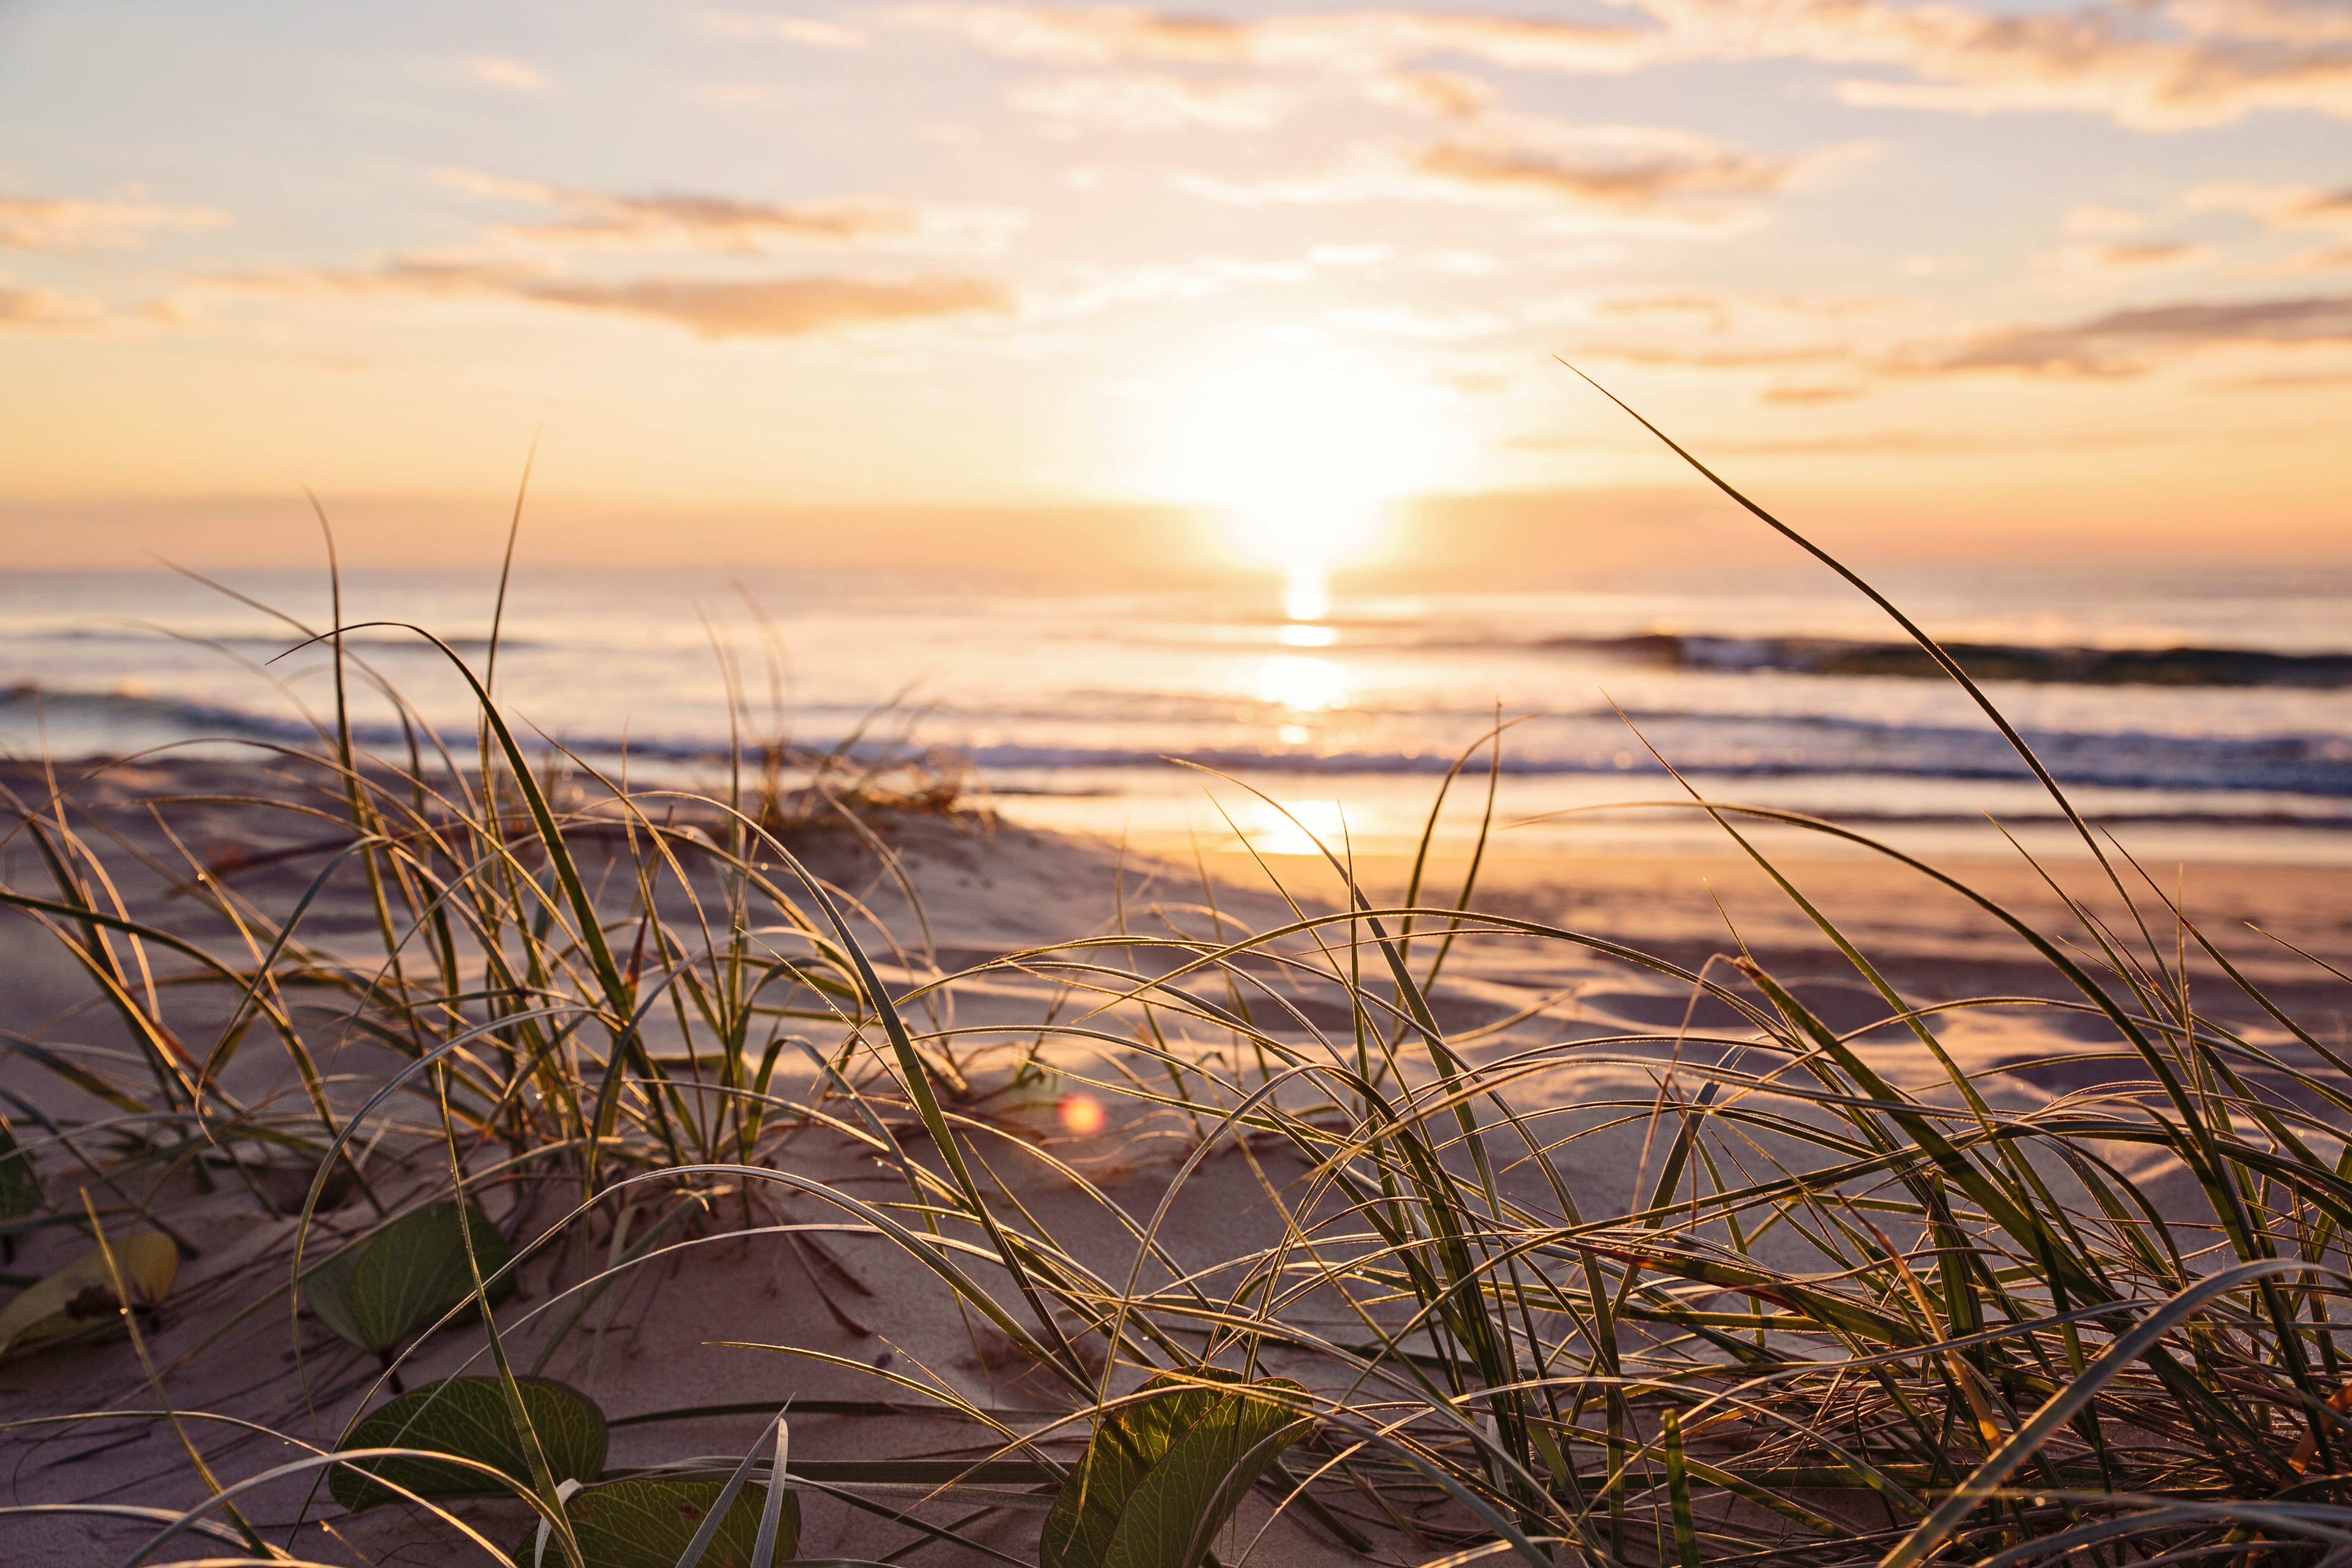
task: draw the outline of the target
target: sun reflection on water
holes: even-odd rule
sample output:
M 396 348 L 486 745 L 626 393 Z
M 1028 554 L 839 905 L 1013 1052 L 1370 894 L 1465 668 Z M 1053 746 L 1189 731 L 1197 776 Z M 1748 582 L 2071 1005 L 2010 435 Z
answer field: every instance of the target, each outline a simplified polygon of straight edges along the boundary
M 1318 843 L 1344 852 L 1345 825 L 1339 803 L 1330 800 L 1292 800 L 1275 804 L 1258 801 L 1249 808 L 1245 835 L 1252 847 L 1264 854 L 1288 855 L 1320 855 Z
M 1258 700 L 1302 713 L 1324 712 L 1348 706 L 1345 669 L 1335 660 L 1297 655 L 1276 655 L 1262 660 L 1256 672 L 1255 686 Z

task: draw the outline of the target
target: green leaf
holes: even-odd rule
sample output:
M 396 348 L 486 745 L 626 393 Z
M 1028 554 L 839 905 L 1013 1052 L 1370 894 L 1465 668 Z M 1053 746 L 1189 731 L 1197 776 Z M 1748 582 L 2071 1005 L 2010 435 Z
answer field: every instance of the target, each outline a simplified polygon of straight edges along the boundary
M 1156 1375 L 1141 1391 L 1147 1397 L 1124 1406 L 1101 1426 L 1048 1516 L 1041 1544 L 1042 1568 L 1195 1568 L 1258 1477 L 1308 1425 L 1297 1412 L 1307 1392 L 1295 1382 L 1278 1379 L 1252 1383 L 1216 1368 Z M 1288 1395 L 1291 1405 L 1266 1394 Z
M 0 1354 L 119 1320 L 120 1307 L 105 1253 L 95 1247 L 71 1264 L 26 1288 L 0 1309 Z M 109 1245 L 135 1305 L 157 1306 L 168 1294 L 175 1279 L 179 1259 L 175 1245 L 168 1236 L 149 1232 L 113 1240 Z
M 311 1311 L 340 1338 L 366 1350 L 358 1327 L 352 1318 L 349 1297 L 352 1276 L 365 1247 L 362 1246 L 343 1252 L 315 1272 L 305 1284 L 305 1300 Z
M 429 1384 L 403 1394 L 361 1419 L 345 1442 L 346 1448 L 413 1447 L 444 1453 L 493 1466 L 526 1489 L 530 1485 L 530 1463 L 497 1378 L 462 1376 Z M 593 1480 L 601 1474 L 608 1443 L 604 1415 L 589 1396 L 559 1381 L 526 1376 L 516 1379 L 525 1410 L 556 1479 Z M 426 1459 L 379 1458 L 337 1468 L 330 1483 L 334 1498 L 353 1512 L 399 1500 L 401 1496 L 376 1478 L 423 1496 L 434 1497 L 497 1491 L 496 1482 L 476 1470 Z
M 565 1511 L 588 1568 L 674 1568 L 724 1486 L 724 1481 L 641 1475 L 580 1489 L 565 1503 Z M 742 1487 L 704 1553 L 700 1568 L 750 1568 L 766 1494 L 764 1486 L 753 1482 Z M 800 1525 L 797 1497 L 789 1491 L 782 1496 L 776 1567 L 796 1549 Z M 528 1568 L 529 1552 L 516 1556 Z
M 0 1218 L 13 1218 L 31 1214 L 42 1205 L 42 1189 L 29 1155 L 21 1149 L 5 1120 L 0 1118 Z
M 467 1205 L 461 1230 L 459 1205 L 445 1201 L 416 1209 L 379 1232 L 345 1261 L 340 1259 L 312 1278 L 306 1294 L 314 1313 L 340 1336 L 365 1350 L 381 1352 L 465 1301 L 473 1289 L 464 1236 L 470 1229 L 476 1258 L 486 1280 L 512 1256 L 502 1235 L 478 1209 Z M 511 1275 L 489 1281 L 488 1295 L 493 1306 L 513 1292 Z

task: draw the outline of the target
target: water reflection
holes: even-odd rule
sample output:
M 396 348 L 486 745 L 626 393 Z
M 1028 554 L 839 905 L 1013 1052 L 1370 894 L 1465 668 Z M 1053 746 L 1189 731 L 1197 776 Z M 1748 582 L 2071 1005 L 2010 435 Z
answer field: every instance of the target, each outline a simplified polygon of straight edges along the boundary
M 1264 659 L 1257 668 L 1255 684 L 1258 700 L 1302 713 L 1322 712 L 1347 707 L 1348 696 L 1344 669 L 1336 660 L 1297 655 L 1277 655 Z
M 1293 800 L 1277 805 L 1258 801 L 1250 807 L 1245 833 L 1251 846 L 1263 854 L 1320 855 L 1318 840 L 1322 844 L 1344 854 L 1345 825 L 1339 802 L 1328 800 Z

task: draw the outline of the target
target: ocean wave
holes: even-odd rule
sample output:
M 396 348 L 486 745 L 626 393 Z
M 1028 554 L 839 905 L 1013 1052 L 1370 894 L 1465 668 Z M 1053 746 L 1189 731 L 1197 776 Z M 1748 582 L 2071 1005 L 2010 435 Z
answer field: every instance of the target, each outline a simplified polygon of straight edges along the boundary
M 2326 689 L 2352 687 L 2352 653 L 2285 653 L 2239 647 L 2197 647 L 2121 648 L 1954 642 L 1941 646 L 1975 679 L 2046 684 L 2186 687 L 2282 687 Z M 1671 668 L 1727 672 L 1763 669 L 1810 675 L 1948 679 L 1939 665 L 1917 644 L 1805 637 L 1740 637 L 1651 633 L 1620 638 L 1549 638 L 1538 646 Z
M 1687 774 L 1743 777 L 1861 775 L 1966 780 L 2019 780 L 2032 776 L 2022 760 L 1990 728 L 1888 722 L 1831 715 L 1770 716 L 1636 709 L 1623 713 L 1569 715 L 1516 733 L 1498 760 L 1505 774 L 1661 773 L 1645 741 Z M 2025 736 L 2050 772 L 2065 783 L 2141 789 L 2256 792 L 2352 799 L 2352 738 L 2334 734 L 2213 735 L 2042 731 Z M 1184 726 L 1103 723 L 1101 741 L 1051 744 L 1012 737 L 953 750 L 977 767 L 994 773 L 1158 767 L 1171 756 L 1226 772 L 1325 774 L 1442 774 L 1454 761 L 1450 750 L 1326 748 L 1183 734 Z M 0 731 L 31 736 L 37 713 L 57 745 L 86 754 L 126 752 L 171 742 L 215 739 L 306 743 L 320 736 L 303 719 L 189 700 L 127 693 L 45 692 L 25 686 L 0 690 Z M 586 755 L 696 763 L 725 756 L 726 734 L 649 736 L 566 730 L 554 732 L 562 746 Z M 354 739 L 377 751 L 406 747 L 409 733 L 396 721 L 354 723 Z M 905 744 L 861 742 L 851 754 L 863 763 L 909 752 Z M 1465 771 L 1483 776 L 1496 761 L 1484 751 L 1472 753 Z M 1120 742 L 1144 728 L 1165 742 L 1148 748 Z M 832 739 L 805 733 L 802 745 L 826 747 Z

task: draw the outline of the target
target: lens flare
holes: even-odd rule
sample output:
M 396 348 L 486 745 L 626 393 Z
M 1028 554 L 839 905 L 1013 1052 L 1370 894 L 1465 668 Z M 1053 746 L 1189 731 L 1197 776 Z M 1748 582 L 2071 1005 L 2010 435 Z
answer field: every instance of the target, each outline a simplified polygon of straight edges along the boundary
M 1091 1137 L 1101 1131 L 1107 1120 L 1107 1113 L 1101 1103 L 1092 1096 L 1082 1093 L 1071 1093 L 1060 1100 L 1057 1110 L 1060 1121 L 1066 1131 L 1076 1137 Z

